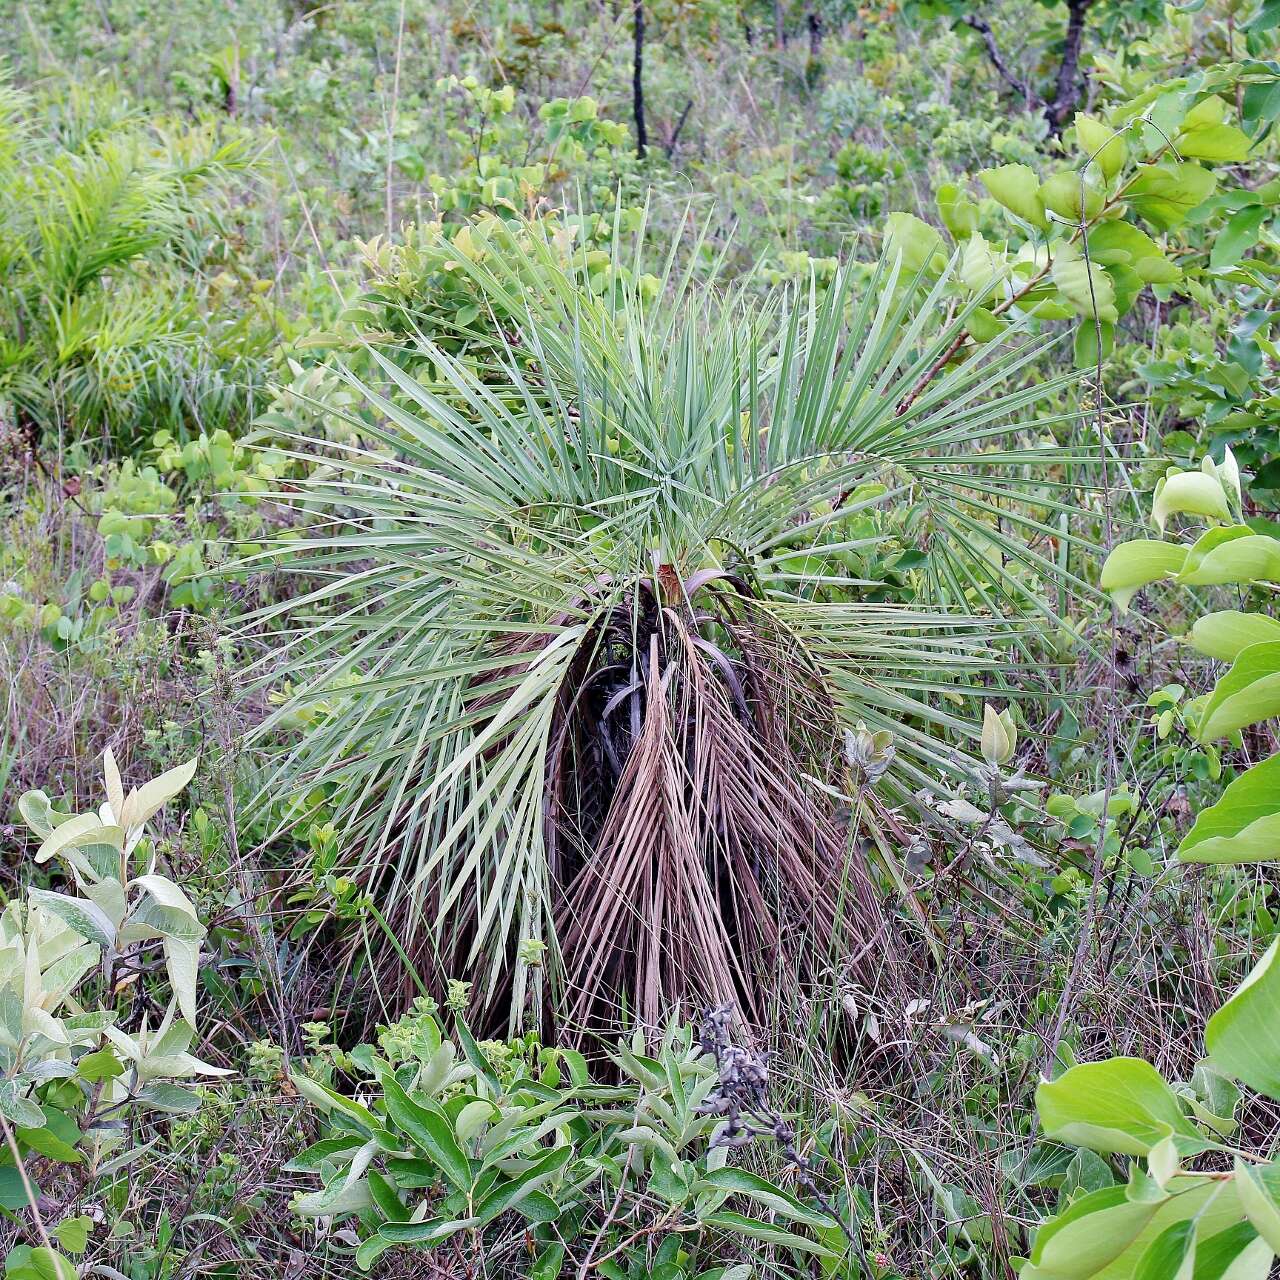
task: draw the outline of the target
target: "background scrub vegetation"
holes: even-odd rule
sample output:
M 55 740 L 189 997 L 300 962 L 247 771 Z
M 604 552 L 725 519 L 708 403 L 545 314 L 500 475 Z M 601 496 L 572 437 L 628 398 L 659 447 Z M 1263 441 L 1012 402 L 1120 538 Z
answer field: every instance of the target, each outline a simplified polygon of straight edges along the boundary
M 1262 1280 L 1280 1251 L 1276 718 L 1280 713 L 1280 416 L 1274 299 L 1280 267 L 1280 10 L 1273 0 L 845 3 L 841 0 L 379 0 L 208 5 L 32 0 L 0 7 L 0 793 L 0 1248 L 7 1278 L 386 1275 L 745 1280 L 749 1277 Z

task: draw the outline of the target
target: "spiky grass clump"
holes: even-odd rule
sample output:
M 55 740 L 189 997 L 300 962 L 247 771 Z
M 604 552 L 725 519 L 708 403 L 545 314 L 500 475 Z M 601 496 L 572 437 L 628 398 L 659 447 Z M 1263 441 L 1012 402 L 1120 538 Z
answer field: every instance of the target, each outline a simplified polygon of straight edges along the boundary
M 437 376 L 422 382 L 374 352 L 391 390 L 360 389 L 382 421 L 356 445 L 336 445 L 303 494 L 323 528 L 269 553 L 307 587 L 269 616 L 284 627 L 282 654 L 294 691 L 285 714 L 308 708 L 313 723 L 282 759 L 277 784 L 335 783 L 355 872 L 376 892 L 399 942 L 437 973 L 476 978 L 476 1003 L 518 1019 L 528 1005 L 578 1024 L 633 1017 L 655 1026 L 669 1007 L 729 1000 L 760 1017 L 765 996 L 822 979 L 839 958 L 858 954 L 866 981 L 884 973 L 893 949 L 874 876 L 854 857 L 841 815 L 841 731 L 859 721 L 897 735 L 890 799 L 965 767 L 953 744 L 972 732 L 963 699 L 997 671 L 1010 617 L 1047 615 L 1040 578 L 1055 567 L 1021 535 L 1060 536 L 1048 448 L 1023 446 L 1064 413 L 1026 422 L 1031 407 L 1058 396 L 1066 380 L 1021 385 L 1041 345 L 1006 343 L 951 366 L 942 358 L 966 324 L 964 311 L 937 321 L 946 281 L 928 289 L 885 264 L 869 278 L 848 270 L 821 299 L 801 292 L 761 309 L 668 266 L 657 305 L 620 286 L 594 295 L 559 245 L 526 228 L 484 241 L 467 268 L 495 314 L 521 317 L 500 369 L 467 367 L 425 340 L 412 358 Z M 927 552 L 918 606 L 865 603 L 845 557 L 894 535 Z

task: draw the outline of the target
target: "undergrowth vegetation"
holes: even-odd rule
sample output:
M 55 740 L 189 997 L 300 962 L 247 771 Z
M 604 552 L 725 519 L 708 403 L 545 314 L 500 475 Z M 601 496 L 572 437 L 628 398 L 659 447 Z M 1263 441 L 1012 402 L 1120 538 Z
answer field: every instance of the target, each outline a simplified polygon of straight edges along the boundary
M 1273 0 L 918 1 L 857 8 L 836 0 L 495 0 L 491 3 L 45 0 L 0 9 L 0 836 L 0 1255 L 12 1280 L 425 1275 L 594 1280 L 960 1280 L 1264 1280 L 1280 1251 L 1280 967 L 1274 863 L 1280 856 L 1280 396 L 1275 299 L 1280 270 L 1280 11 Z

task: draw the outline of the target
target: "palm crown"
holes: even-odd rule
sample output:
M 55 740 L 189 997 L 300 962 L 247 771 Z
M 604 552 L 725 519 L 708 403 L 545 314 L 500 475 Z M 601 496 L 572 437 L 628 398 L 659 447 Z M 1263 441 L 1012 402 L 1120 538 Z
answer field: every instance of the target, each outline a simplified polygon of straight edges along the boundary
M 977 733 L 962 701 L 996 671 L 1021 617 L 1051 612 L 1042 583 L 1060 567 L 1036 541 L 1065 535 L 1050 470 L 1063 456 L 1050 445 L 1021 445 L 1069 414 L 1043 411 L 1071 377 L 1021 385 L 1040 342 L 1005 342 L 949 363 L 966 311 L 938 319 L 944 287 L 906 278 L 895 264 L 844 271 L 822 298 L 806 290 L 761 307 L 677 271 L 673 254 L 653 305 L 622 286 L 591 292 L 561 243 L 527 226 L 497 232 L 467 266 L 494 315 L 509 316 L 498 367 L 477 368 L 422 340 L 415 377 L 379 352 L 386 394 L 361 386 L 378 419 L 359 445 L 331 446 L 332 467 L 306 484 L 304 499 L 325 527 L 268 553 L 307 587 L 278 608 L 294 688 L 285 712 L 311 707 L 312 725 L 278 765 L 293 785 L 334 782 L 359 874 L 380 892 L 401 939 L 450 975 L 476 976 L 476 1002 L 520 1013 L 531 1003 L 578 1024 L 624 1009 L 651 1026 L 682 999 L 731 998 L 759 1017 L 758 981 L 765 972 L 811 982 L 842 956 L 870 979 L 887 923 L 874 870 L 852 855 L 840 798 L 852 785 L 842 751 L 845 729 L 892 730 L 897 753 L 881 787 L 889 804 L 969 766 L 960 746 Z M 920 591 L 931 603 L 871 601 L 849 558 L 893 537 L 924 552 Z

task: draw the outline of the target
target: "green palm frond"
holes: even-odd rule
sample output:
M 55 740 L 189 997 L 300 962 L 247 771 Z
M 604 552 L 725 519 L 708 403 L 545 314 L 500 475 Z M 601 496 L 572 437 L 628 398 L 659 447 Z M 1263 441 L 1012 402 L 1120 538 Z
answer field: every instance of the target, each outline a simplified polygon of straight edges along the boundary
M 301 500 L 322 527 L 266 555 L 300 584 L 297 596 L 259 618 L 280 628 L 282 659 L 293 689 L 265 734 L 302 715 L 310 726 L 279 761 L 269 791 L 331 783 L 359 877 L 380 895 L 403 940 L 451 976 L 476 976 L 481 1005 L 547 1008 L 573 1022 L 599 1022 L 626 1008 L 651 1026 L 680 999 L 732 998 L 759 1015 L 762 975 L 779 970 L 812 982 L 853 933 L 865 940 L 888 928 L 872 870 L 849 859 L 838 813 L 843 729 L 861 721 L 897 734 L 898 761 L 883 785 L 891 802 L 968 772 L 977 691 L 998 682 L 1030 624 L 1053 616 L 1057 562 L 1047 550 L 1071 504 L 1053 482 L 1067 455 L 1045 440 L 1066 420 L 1070 378 L 1034 379 L 1043 341 L 1025 333 L 952 366 L 942 360 L 967 318 L 891 265 L 845 271 L 823 298 L 803 293 L 761 308 L 668 269 L 663 302 L 646 307 L 625 287 L 593 294 L 559 247 L 529 230 L 500 237 L 468 267 L 496 313 L 522 317 L 501 370 L 477 371 L 424 341 L 418 363 L 437 372 L 425 383 L 377 351 L 384 391 L 356 384 L 382 421 L 356 445 L 335 445 Z M 894 540 L 925 553 L 920 605 L 873 602 L 846 557 Z M 549 943 L 549 964 L 531 968 L 519 947 L 525 939 Z

